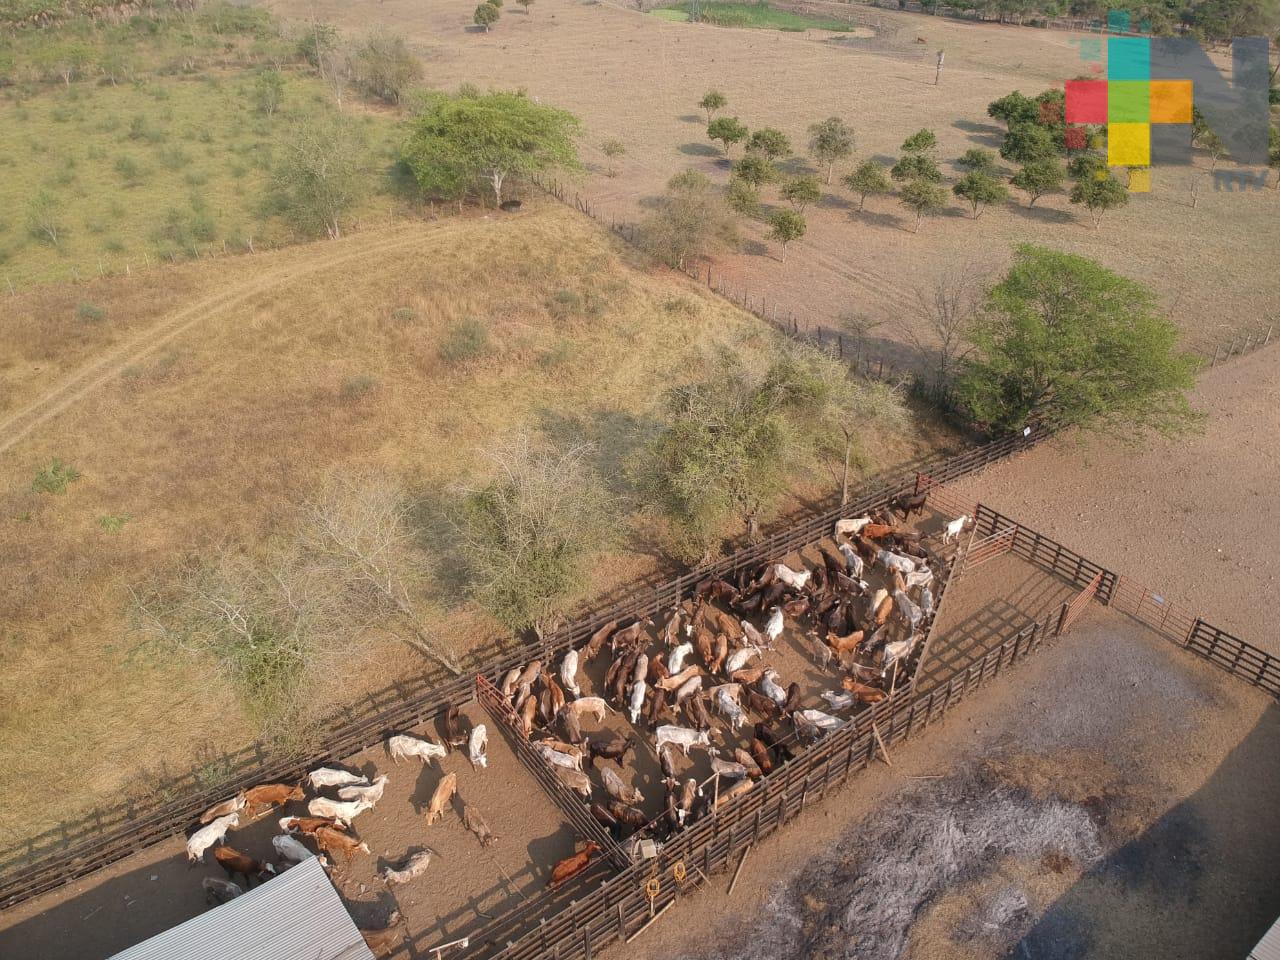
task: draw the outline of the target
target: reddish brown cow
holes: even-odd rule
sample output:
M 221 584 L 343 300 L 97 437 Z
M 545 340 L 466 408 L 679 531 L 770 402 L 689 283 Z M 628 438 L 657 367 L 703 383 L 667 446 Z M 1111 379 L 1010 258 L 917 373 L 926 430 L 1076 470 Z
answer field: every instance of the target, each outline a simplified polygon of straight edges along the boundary
M 244 877 L 247 888 L 251 887 L 254 879 L 262 882 L 274 875 L 275 869 L 273 865 L 259 861 L 226 845 L 219 845 L 214 848 L 213 852 L 215 860 L 226 872 L 229 879 L 234 880 L 238 874 Z
M 549 888 L 555 889 L 586 869 L 593 854 L 599 852 L 602 848 L 594 841 L 587 841 L 582 850 L 560 861 L 554 867 L 548 883 Z

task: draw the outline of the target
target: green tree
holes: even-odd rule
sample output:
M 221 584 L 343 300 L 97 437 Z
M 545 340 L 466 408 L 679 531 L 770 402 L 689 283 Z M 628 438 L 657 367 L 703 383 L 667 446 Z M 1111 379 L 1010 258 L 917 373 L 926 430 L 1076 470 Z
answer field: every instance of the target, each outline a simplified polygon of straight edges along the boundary
M 1128 201 L 1127 189 L 1108 171 L 1100 176 L 1090 176 L 1076 182 L 1070 194 L 1070 203 L 1084 206 L 1091 216 L 1095 229 L 1100 225 L 1101 218 L 1108 211 L 1126 205 Z
M 765 127 L 758 129 L 751 134 L 747 144 L 747 152 L 761 154 L 774 161 L 787 156 L 791 154 L 791 146 L 789 138 L 780 131 L 774 128 Z
M 1106 159 L 1103 154 L 1093 150 L 1088 150 L 1072 156 L 1067 165 L 1068 175 L 1075 180 L 1082 180 L 1095 178 L 1106 173 L 1107 169 Z
M 1045 194 L 1058 190 L 1064 181 L 1064 172 L 1061 162 L 1056 158 L 1047 158 L 1026 163 L 1010 180 L 1013 186 L 1027 193 L 1029 207 L 1034 206 L 1035 201 Z
M 729 181 L 726 196 L 726 201 L 730 208 L 740 215 L 753 218 L 759 215 L 761 208 L 761 201 L 759 190 L 749 182 L 737 176 L 732 176 Z
M 745 182 L 758 189 L 765 184 L 772 182 L 777 179 L 779 175 L 775 166 L 764 156 L 760 154 L 746 154 L 733 165 L 733 176 Z
M 797 211 L 802 213 L 807 206 L 817 202 L 821 197 L 821 187 L 817 179 L 811 176 L 802 176 L 789 179 L 781 188 L 781 196 L 790 203 Z
M 853 192 L 859 194 L 859 211 L 864 208 L 866 198 L 870 195 L 882 195 L 891 191 L 891 185 L 883 165 L 873 160 L 867 160 L 860 164 L 854 171 L 843 178 L 843 183 Z
M 64 234 L 61 219 L 61 204 L 49 190 L 41 189 L 29 201 L 27 207 L 27 222 L 28 230 L 31 235 L 55 248 L 59 246 Z
M 306 25 L 298 43 L 298 54 L 312 67 L 318 70 L 323 68 L 325 58 L 335 52 L 340 44 L 340 37 L 336 27 L 327 23 L 313 22 Z
M 370 158 L 361 125 L 340 115 L 326 111 L 297 121 L 283 140 L 280 158 L 274 166 L 273 189 L 277 207 L 298 228 L 308 234 L 324 233 L 333 240 L 341 236 L 343 224 L 351 208 L 364 196 L 368 183 Z
M 435 95 L 425 99 L 401 154 L 423 190 L 457 194 L 459 186 L 485 181 L 492 190 L 495 206 L 503 202 L 503 185 L 509 177 L 561 170 L 572 171 L 581 168 L 575 144 L 581 129 L 578 119 L 563 110 L 536 103 L 522 93 L 494 92 L 481 95 Z
M 896 181 L 939 183 L 943 179 L 941 171 L 933 158 L 927 154 L 909 153 L 899 159 L 890 170 L 890 176 Z
M 493 24 L 499 20 L 500 16 L 500 11 L 498 7 L 486 1 L 476 7 L 473 16 L 473 20 L 475 24 L 482 27 L 485 32 L 489 32 Z
M 1021 164 L 1058 156 L 1058 147 L 1051 132 L 1039 125 L 1022 123 L 1010 128 L 1000 148 L 1001 158 Z
M 926 215 L 933 215 L 946 207 L 946 195 L 943 188 L 925 180 L 913 180 L 905 185 L 900 192 L 900 202 L 916 215 L 913 232 L 917 232 L 922 218 Z
M 841 118 L 833 116 L 810 126 L 810 152 L 818 161 L 827 165 L 826 184 L 831 183 L 835 164 L 851 156 L 854 148 L 854 132 Z
M 737 238 L 733 216 L 723 198 L 718 195 L 709 179 L 697 170 L 687 170 L 671 178 L 655 209 L 639 226 L 639 243 L 651 256 L 681 270 L 690 258 L 705 255 L 734 244 Z
M 615 177 L 617 174 L 617 169 L 616 162 L 618 158 L 625 155 L 626 151 L 625 144 L 620 140 L 613 137 L 602 142 L 600 147 L 601 151 L 609 160 L 609 167 L 607 173 L 609 177 Z
M 1157 312 L 1156 296 L 1139 284 L 1119 276 L 1088 259 L 1026 244 L 1018 248 L 1007 276 L 989 292 L 985 306 L 969 330 L 974 349 L 957 384 L 960 399 L 979 421 L 998 431 L 1014 430 L 1035 419 L 1058 427 L 1103 425 L 1133 434 L 1149 428 L 1170 433 L 1194 421 L 1185 394 L 1194 382 L 1195 361 L 1177 350 L 1178 330 Z
M 538 450 L 523 436 L 487 452 L 491 476 L 481 484 L 463 490 L 455 520 L 470 593 L 494 617 L 514 632 L 533 627 L 541 636 L 585 582 L 592 558 L 599 555 L 611 536 L 608 495 L 598 475 L 588 465 L 589 445 L 562 452 Z
M 786 248 L 789 243 L 801 237 L 805 234 L 807 227 L 804 217 L 798 212 L 791 210 L 778 210 L 767 219 L 770 229 L 769 238 L 779 243 L 782 251 L 781 258 L 785 263 Z
M 1004 201 L 1008 196 L 1008 189 L 1003 183 L 986 172 L 974 171 L 967 174 L 953 186 L 952 190 L 955 195 L 967 201 L 971 206 L 973 219 L 978 218 L 987 205 Z
M 988 150 L 980 148 L 970 148 L 957 159 L 956 163 L 960 168 L 970 172 L 979 172 L 994 176 L 998 175 L 999 169 L 995 154 Z
M 423 76 L 420 60 L 409 50 L 406 40 L 402 35 L 379 29 L 371 33 L 357 48 L 353 57 L 353 67 L 357 86 L 368 96 L 392 104 L 399 104 L 409 85 Z
M 747 127 L 735 117 L 721 117 L 710 121 L 707 130 L 708 139 L 722 142 L 726 157 L 730 156 L 730 147 L 745 140 L 748 135 Z
M 528 15 L 530 12 L 529 8 L 536 0 L 516 0 L 523 8 L 526 15 Z
M 987 109 L 988 116 L 1005 123 L 1008 130 L 1012 130 L 1015 125 L 1038 122 L 1040 114 L 1039 105 L 1032 99 L 1016 91 L 991 103 Z
M 258 74 L 254 81 L 253 88 L 253 97 L 255 105 L 258 111 L 268 116 L 273 115 L 283 101 L 285 82 L 283 74 L 279 70 L 269 69 Z
M 713 89 L 706 92 L 697 105 L 707 113 L 708 123 L 710 125 L 714 121 L 715 113 L 727 106 L 727 98 L 719 91 Z
M 929 155 L 937 148 L 937 138 L 932 130 L 924 128 L 909 136 L 903 143 L 901 148 L 903 153 L 911 155 Z

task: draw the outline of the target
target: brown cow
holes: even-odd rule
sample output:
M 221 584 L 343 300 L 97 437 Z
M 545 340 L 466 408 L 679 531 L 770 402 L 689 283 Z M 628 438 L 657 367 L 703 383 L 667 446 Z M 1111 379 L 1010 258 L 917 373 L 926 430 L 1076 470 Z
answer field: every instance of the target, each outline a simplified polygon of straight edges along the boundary
M 323 826 L 316 829 L 313 835 L 320 850 L 348 861 L 356 852 L 369 853 L 368 845 L 343 832 Z
M 856 697 L 861 702 L 875 704 L 887 698 L 887 694 L 881 689 L 862 683 L 851 677 L 842 678 L 842 687 Z
M 594 841 L 587 841 L 582 850 L 560 861 L 554 867 L 547 885 L 554 890 L 587 868 L 593 854 L 601 850 L 600 845 Z
M 482 847 L 488 847 L 495 843 L 497 839 L 480 813 L 474 806 L 463 801 L 463 822 L 465 827 L 476 836 Z
M 275 867 L 269 863 L 264 863 L 225 845 L 219 845 L 214 848 L 213 852 L 215 860 L 224 869 L 229 879 L 234 881 L 237 875 L 244 876 L 246 889 L 251 887 L 254 879 L 263 882 L 275 874 Z
M 370 951 L 376 956 L 382 957 L 389 956 L 403 940 L 405 931 L 402 925 L 400 911 L 393 911 L 386 927 L 378 929 L 359 929 L 360 933 Z
M 286 832 L 295 832 L 307 835 L 314 835 L 317 830 L 323 827 L 338 830 L 345 833 L 350 828 L 346 824 L 333 818 L 319 817 L 295 817 L 283 817 L 279 822 L 280 828 Z
M 761 771 L 767 774 L 773 769 L 773 764 L 768 749 L 760 739 L 752 737 L 750 748 L 750 753 L 752 758 Z

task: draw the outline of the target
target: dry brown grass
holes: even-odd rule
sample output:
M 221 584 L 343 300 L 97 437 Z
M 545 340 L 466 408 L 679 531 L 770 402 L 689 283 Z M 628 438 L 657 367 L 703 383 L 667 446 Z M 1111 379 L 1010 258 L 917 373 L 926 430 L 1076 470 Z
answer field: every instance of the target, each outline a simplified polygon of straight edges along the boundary
M 105 285 L 98 293 L 110 316 L 127 316 L 134 302 L 148 305 L 121 338 L 142 336 L 144 317 L 170 317 L 191 297 L 244 284 L 244 296 L 209 312 L 184 332 L 0 454 L 0 550 L 9 579 L 0 600 L 6 655 L 0 666 L 0 684 L 8 691 L 0 716 L 1 841 L 10 841 L 130 787 L 142 769 L 185 768 L 204 749 L 237 747 L 254 734 L 234 694 L 206 662 L 136 656 L 137 634 L 126 615 L 129 586 L 168 576 L 180 560 L 243 544 L 249 549 L 290 531 L 298 505 L 335 466 L 387 475 L 434 503 L 482 463 L 479 446 L 524 428 L 558 440 L 585 439 L 598 444 L 598 467 L 611 479 L 652 424 L 661 395 L 675 378 L 696 376 L 705 357 L 724 344 L 755 355 L 776 350 L 778 337 L 764 325 L 678 276 L 652 271 L 588 220 L 536 199 L 520 215 L 401 226 L 390 241 L 376 234 L 266 254 L 251 262 L 220 261 L 185 267 L 169 296 L 149 280 Z M 464 648 L 495 629 L 483 616 L 462 606 L 444 576 L 424 590 L 432 628 Z M 348 698 L 421 666 L 416 656 L 393 642 L 374 641 L 368 655 L 337 681 Z M 601 562 L 582 598 L 654 568 L 645 544 L 628 541 Z M 470 318 L 488 326 L 490 350 L 462 364 L 441 360 L 440 344 L 454 325 Z M 33 474 L 56 457 L 84 474 L 61 496 L 30 492 Z M 883 437 L 869 451 L 877 463 L 913 455 L 928 440 Z M 77 341 L 52 354 L 62 370 L 91 352 L 95 344 Z M 99 524 L 104 515 L 130 518 L 115 534 Z

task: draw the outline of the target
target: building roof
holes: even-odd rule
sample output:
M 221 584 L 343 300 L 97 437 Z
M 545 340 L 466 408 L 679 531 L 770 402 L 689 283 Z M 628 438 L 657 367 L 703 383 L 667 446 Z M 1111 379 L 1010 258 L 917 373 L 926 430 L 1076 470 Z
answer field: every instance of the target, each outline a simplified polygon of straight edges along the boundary
M 1249 960 L 1280 960 L 1280 920 L 1277 921 L 1257 945 L 1249 954 Z
M 375 960 L 318 860 L 313 857 L 234 899 L 115 955 L 111 960 Z

